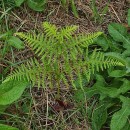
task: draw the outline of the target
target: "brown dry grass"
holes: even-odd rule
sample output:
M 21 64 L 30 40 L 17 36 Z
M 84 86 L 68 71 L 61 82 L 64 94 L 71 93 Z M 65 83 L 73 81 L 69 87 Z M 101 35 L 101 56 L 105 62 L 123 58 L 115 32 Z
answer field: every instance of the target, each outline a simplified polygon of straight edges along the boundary
M 94 22 L 96 21 L 93 20 L 93 12 L 91 8 L 90 7 L 90 0 L 82 0 L 77 0 L 77 8 L 79 12 L 79 18 L 74 17 L 70 9 L 68 13 L 63 9 L 63 7 L 62 6 L 58 4 L 59 3 L 54 0 L 53 1 L 49 1 L 47 6 L 46 10 L 42 13 L 35 12 L 31 10 L 25 5 L 24 4 L 23 8 L 16 9 L 11 12 L 10 21 L 10 28 L 16 28 L 18 32 L 19 31 L 24 31 L 41 29 L 41 23 L 45 21 L 48 21 L 55 24 L 60 27 L 60 26 L 71 25 L 78 25 L 79 27 L 79 32 L 92 32 L 100 29 L 101 30 L 105 30 L 109 22 L 117 22 L 124 23 L 126 22 L 126 18 L 127 10 L 130 5 L 125 1 L 127 0 L 111 0 L 107 14 L 105 14 L 104 18 L 103 23 L 99 24 Z M 100 2 L 97 1 L 98 11 L 102 10 L 105 5 L 106 5 L 108 1 L 106 0 L 100 0 Z

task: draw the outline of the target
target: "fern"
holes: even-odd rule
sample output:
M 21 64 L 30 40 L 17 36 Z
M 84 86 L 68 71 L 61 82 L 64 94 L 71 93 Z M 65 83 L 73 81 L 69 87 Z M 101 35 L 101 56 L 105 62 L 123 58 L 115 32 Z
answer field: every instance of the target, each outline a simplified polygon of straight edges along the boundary
M 114 57 L 106 56 L 101 52 L 96 52 L 96 49 L 95 49 L 90 57 L 89 61 L 88 62 L 88 66 L 92 69 L 90 69 L 92 74 L 94 74 L 94 71 L 99 71 L 101 68 L 102 72 L 103 70 L 112 66 L 124 66 L 122 62 L 121 62 L 115 58 Z
M 34 52 L 40 59 L 36 60 L 36 58 L 30 60 L 25 64 L 23 64 L 16 69 L 6 80 L 15 79 L 17 80 L 26 79 L 34 84 L 38 84 L 38 86 L 44 86 L 47 81 L 52 88 L 56 81 L 57 82 L 59 88 L 59 86 L 61 82 L 65 84 L 66 86 L 70 86 L 70 82 L 75 88 L 74 83 L 74 77 L 76 77 L 77 76 L 80 80 L 80 85 L 82 89 L 82 74 L 86 75 L 86 79 L 90 80 L 90 76 L 96 71 L 103 70 L 112 66 L 123 66 L 122 62 L 118 61 L 117 59 L 113 57 L 106 56 L 101 52 L 97 52 L 95 49 L 93 52 L 89 57 L 88 54 L 88 47 L 93 44 L 94 44 L 94 39 L 103 33 L 99 32 L 86 35 L 82 34 L 77 36 L 78 35 L 73 35 L 77 28 L 77 26 L 68 26 L 64 28 L 60 29 L 59 29 L 54 25 L 49 24 L 51 23 L 44 22 L 43 25 L 44 29 L 44 32 L 38 35 L 29 33 L 25 34 L 26 33 L 16 33 L 16 35 L 20 37 L 22 39 L 31 47 Z M 85 49 L 86 50 L 86 54 L 84 56 L 84 54 Z
M 55 36 L 57 34 L 57 30 L 56 26 L 51 24 L 47 22 L 44 22 L 43 24 L 44 30 L 46 34 L 48 37 L 51 36 Z

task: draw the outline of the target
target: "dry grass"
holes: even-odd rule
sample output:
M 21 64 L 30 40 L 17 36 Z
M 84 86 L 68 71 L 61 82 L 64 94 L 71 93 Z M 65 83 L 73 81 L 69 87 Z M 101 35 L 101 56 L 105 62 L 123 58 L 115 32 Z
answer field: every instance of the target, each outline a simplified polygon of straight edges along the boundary
M 12 11 L 9 20 L 10 18 L 10 28 L 16 28 L 17 31 L 24 31 L 41 29 L 41 23 L 44 21 L 48 21 L 55 24 L 60 27 L 60 26 L 71 25 L 78 25 L 79 27 L 79 32 L 93 32 L 93 31 L 101 29 L 102 30 L 106 29 L 108 23 L 112 22 L 116 22 L 125 23 L 126 21 L 126 16 L 129 5 L 125 0 L 111 0 L 111 2 L 109 4 L 108 13 L 101 17 L 103 17 L 103 21 L 101 24 L 97 23 L 93 20 L 93 12 L 90 6 L 90 0 L 83 0 L 81 3 L 80 0 L 77 0 L 77 9 L 79 12 L 79 18 L 75 18 L 72 13 L 70 9 L 68 13 L 63 9 L 63 7 L 53 0 L 54 1 L 49 1 L 46 10 L 42 13 L 34 12 L 24 5 L 23 8 L 16 9 Z M 100 11 L 106 5 L 108 1 L 102 0 L 100 0 L 100 2 L 97 1 L 98 10 Z

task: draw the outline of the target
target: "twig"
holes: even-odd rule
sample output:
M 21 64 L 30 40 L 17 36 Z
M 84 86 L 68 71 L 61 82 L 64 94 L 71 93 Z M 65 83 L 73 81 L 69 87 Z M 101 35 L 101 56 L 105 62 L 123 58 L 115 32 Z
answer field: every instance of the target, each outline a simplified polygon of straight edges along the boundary
M 121 23 L 121 21 L 117 14 L 112 5 L 110 5 L 110 6 L 114 13 L 120 23 Z

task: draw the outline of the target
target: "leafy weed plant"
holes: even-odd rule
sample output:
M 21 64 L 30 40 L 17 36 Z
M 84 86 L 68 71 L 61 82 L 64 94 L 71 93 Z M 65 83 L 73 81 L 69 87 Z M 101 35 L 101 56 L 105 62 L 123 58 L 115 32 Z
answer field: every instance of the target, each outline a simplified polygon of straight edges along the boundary
M 14 82 L 13 80 L 5 83 L 2 83 L 2 82 L 6 77 L 8 74 L 10 70 L 11 66 L 15 65 L 16 64 L 11 61 L 6 60 L 6 55 L 13 52 L 13 48 L 19 49 L 23 49 L 24 47 L 24 45 L 22 41 L 18 38 L 13 36 L 13 32 L 12 31 L 8 31 L 5 33 L 1 33 L 0 36 L 0 116 L 3 113 L 8 106 L 9 105 L 18 99 L 22 94 L 28 84 L 28 82 L 27 81 L 21 82 L 23 81 L 16 81 Z M 9 126 L 0 123 L 0 130 L 4 130 L 8 129 L 11 130 L 17 130 L 19 129 Z M 12 53 L 12 57 L 13 57 L 13 53 Z
M 82 90 L 83 86 L 82 79 L 84 75 L 89 82 L 90 79 L 92 74 L 93 74 L 97 71 L 102 70 L 116 66 L 120 66 L 120 67 L 124 66 L 124 63 L 116 57 L 110 55 L 106 55 L 105 53 L 99 51 L 95 48 L 91 54 L 89 51 L 89 46 L 94 44 L 94 40 L 99 36 L 102 35 L 102 32 L 93 33 L 88 35 L 84 34 L 75 35 L 74 33 L 78 26 L 67 26 L 64 28 L 59 29 L 54 25 L 44 21 L 43 25 L 44 29 L 44 33 L 35 34 L 27 33 L 27 34 L 20 32 L 15 34 L 25 41 L 28 46 L 34 51 L 36 57 L 31 59 L 27 61 L 27 63 L 22 64 L 13 71 L 11 75 L 8 76 L 0 86 L 0 113 L 2 113 L 8 105 L 20 98 L 25 89 L 29 84 L 30 80 L 33 85 L 36 85 L 46 87 L 46 82 L 48 82 L 50 88 L 57 87 L 58 89 L 58 93 L 59 95 L 60 84 L 64 84 L 68 87 L 72 86 L 77 89 L 74 83 L 75 77 L 79 77 L 79 85 Z M 19 43 L 21 46 L 21 42 L 15 37 L 11 36 L 11 40 L 9 40 L 11 44 L 16 45 Z M 8 127 L 2 124 L 1 124 L 1 129 Z
M 96 105 L 91 105 L 90 109 L 87 110 L 88 114 L 90 121 L 91 119 L 92 129 L 95 130 L 101 130 L 104 124 L 105 125 L 111 129 L 109 130 L 129 130 L 130 128 L 129 120 L 130 112 L 130 98 L 129 94 L 130 88 L 130 41 L 130 35 L 127 31 L 127 29 L 124 25 L 116 23 L 112 23 L 108 25 L 108 29 L 109 35 L 100 41 L 103 42 L 107 41 L 106 42 L 109 46 L 107 51 L 108 51 L 106 55 L 117 57 L 117 59 L 123 62 L 124 63 L 124 67 L 116 67 L 112 67 L 106 70 L 104 74 L 102 73 L 97 73 L 94 78 L 95 82 L 90 88 L 85 88 L 85 92 L 81 91 L 75 93 L 75 100 L 78 101 L 83 101 L 85 95 L 87 99 L 91 99 L 91 97 L 95 98 L 99 101 L 94 104 Z M 128 15 L 128 21 L 130 20 L 129 13 Z
M 76 89 L 75 85 L 74 84 L 74 78 L 75 76 L 79 78 L 79 83 L 81 88 L 83 89 L 82 86 L 82 75 L 85 75 L 89 82 L 91 75 L 96 71 L 102 70 L 106 68 L 108 68 L 112 66 L 124 66 L 122 65 L 124 64 L 114 57 L 108 56 L 101 52 L 97 52 L 96 48 L 90 55 L 88 50 L 90 45 L 94 44 L 94 39 L 98 37 L 98 36 L 102 34 L 101 32 L 94 33 L 86 35 L 82 34 L 78 35 L 74 35 L 75 30 L 76 32 L 77 26 L 68 26 L 59 30 L 55 25 L 52 25 L 47 22 L 44 22 L 43 25 L 44 29 L 44 33 L 38 34 L 29 34 L 31 33 L 25 34 L 20 32 L 15 34 L 21 38 L 31 47 L 34 52 L 39 58 L 40 59 L 32 58 L 25 64 L 23 64 L 16 69 L 5 81 L 5 82 L 13 79 L 16 80 L 26 80 L 31 81 L 33 85 L 37 84 L 40 88 L 41 85 L 46 88 L 46 81 L 48 81 L 49 85 L 49 87 L 53 88 L 55 83 L 55 85 L 58 89 L 63 82 L 66 86 L 70 87 L 70 82 L 75 89 Z
M 98 9 L 96 4 L 96 0 L 92 0 L 91 3 L 92 10 L 93 12 L 93 16 L 94 20 L 100 23 L 104 22 L 103 21 L 104 16 L 107 12 L 108 11 L 108 7 L 109 3 L 107 3 L 105 7 L 100 11 Z

